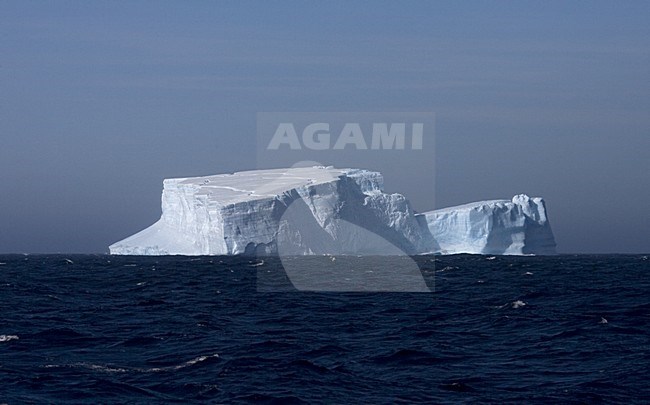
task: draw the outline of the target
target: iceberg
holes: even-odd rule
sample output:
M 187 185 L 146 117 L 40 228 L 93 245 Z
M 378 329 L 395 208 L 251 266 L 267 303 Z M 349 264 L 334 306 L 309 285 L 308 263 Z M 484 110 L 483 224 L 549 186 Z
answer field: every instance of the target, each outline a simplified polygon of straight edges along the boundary
M 317 166 L 306 168 L 256 170 L 201 177 L 166 179 L 163 183 L 161 218 L 153 225 L 109 247 L 110 253 L 118 255 L 320 255 L 400 255 L 469 253 L 492 254 L 555 254 L 555 244 L 542 199 L 519 195 L 511 200 L 486 201 L 417 214 L 403 195 L 384 193 L 382 175 L 378 172 L 360 169 L 337 169 L 332 167 Z
M 510 200 L 495 200 L 478 202 L 426 212 L 422 214 L 437 245 L 436 253 L 445 254 L 467 253 L 493 255 L 547 255 L 556 254 L 556 243 L 547 218 L 545 202 L 541 197 L 533 198 L 521 193 Z

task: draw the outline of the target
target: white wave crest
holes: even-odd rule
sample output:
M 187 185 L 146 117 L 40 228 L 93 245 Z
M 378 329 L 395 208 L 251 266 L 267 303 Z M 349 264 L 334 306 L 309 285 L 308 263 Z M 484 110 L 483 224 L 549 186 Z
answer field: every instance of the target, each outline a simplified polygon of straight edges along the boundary
M 100 365 L 85 363 L 75 363 L 67 365 L 45 365 L 44 368 L 70 367 L 75 368 L 84 368 L 109 373 L 119 373 L 132 372 L 149 373 L 173 371 L 188 367 L 212 358 L 219 358 L 219 355 L 215 353 L 216 354 L 199 356 L 180 364 L 170 366 L 146 368 L 138 367 L 121 367 L 106 365 Z
M 519 300 L 515 301 L 511 304 L 513 309 L 514 307 L 515 309 L 523 307 L 527 305 L 527 303 L 523 301 Z

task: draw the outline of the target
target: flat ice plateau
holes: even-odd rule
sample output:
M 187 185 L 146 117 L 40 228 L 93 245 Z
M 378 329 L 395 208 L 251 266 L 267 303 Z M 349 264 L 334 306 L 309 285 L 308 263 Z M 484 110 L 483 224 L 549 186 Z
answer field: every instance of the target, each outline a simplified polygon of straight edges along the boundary
M 408 200 L 401 194 L 383 193 L 383 178 L 380 173 L 361 169 L 340 169 L 318 166 L 307 168 L 258 170 L 191 178 L 165 179 L 162 197 L 162 217 L 155 224 L 109 247 L 110 254 L 131 255 L 317 255 L 325 254 L 386 255 L 444 254 L 470 253 L 500 255 L 555 254 L 555 242 L 547 217 L 545 204 L 542 199 L 519 195 L 510 200 L 485 201 L 420 213 L 414 212 Z

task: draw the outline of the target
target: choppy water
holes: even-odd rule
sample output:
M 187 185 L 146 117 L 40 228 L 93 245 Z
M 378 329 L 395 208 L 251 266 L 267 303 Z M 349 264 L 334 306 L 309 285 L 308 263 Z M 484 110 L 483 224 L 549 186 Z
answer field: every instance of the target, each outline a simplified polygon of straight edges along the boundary
M 259 292 L 256 283 L 257 271 L 276 272 L 280 267 L 277 259 L 258 260 L 239 257 L 201 257 L 21 256 L 0 256 L 0 403 L 93 403 L 248 402 L 271 403 L 507 403 L 642 403 L 650 400 L 650 261 L 644 256 L 485 257 L 481 256 L 417 257 L 428 285 L 436 288 L 434 293 L 373 293 Z

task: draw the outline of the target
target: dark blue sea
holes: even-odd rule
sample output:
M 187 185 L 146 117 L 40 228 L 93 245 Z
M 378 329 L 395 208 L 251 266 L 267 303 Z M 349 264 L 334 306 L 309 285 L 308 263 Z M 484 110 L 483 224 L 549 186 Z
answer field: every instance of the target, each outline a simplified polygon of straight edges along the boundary
M 271 404 L 346 403 L 647 403 L 650 399 L 650 260 L 644 255 L 555 256 L 551 257 L 423 256 L 415 258 L 432 293 L 378 293 L 304 292 L 289 288 L 261 292 L 257 278 L 261 271 L 282 280 L 280 259 L 235 257 L 138 257 L 95 255 L 0 255 L 0 403 L 266 403 Z

